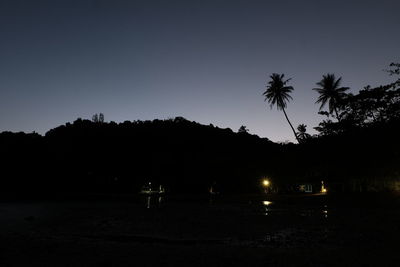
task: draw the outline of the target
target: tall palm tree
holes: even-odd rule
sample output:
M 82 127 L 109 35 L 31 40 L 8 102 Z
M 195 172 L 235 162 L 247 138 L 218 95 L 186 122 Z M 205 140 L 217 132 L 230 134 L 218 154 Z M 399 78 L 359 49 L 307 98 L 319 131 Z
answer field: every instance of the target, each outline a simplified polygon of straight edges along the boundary
M 273 73 L 270 77 L 271 79 L 266 87 L 266 91 L 262 94 L 266 97 L 264 101 L 268 101 L 271 109 L 276 105 L 278 110 L 282 110 L 295 136 L 296 140 L 300 143 L 299 139 L 296 132 L 291 123 L 286 113 L 285 109 L 288 101 L 293 98 L 289 94 L 295 89 L 291 86 L 287 86 L 287 84 L 291 79 L 284 80 L 284 74 Z
M 312 89 L 316 91 L 320 94 L 316 102 L 317 103 L 321 103 L 320 110 L 328 103 L 329 114 L 335 113 L 337 119 L 340 121 L 340 118 L 338 112 L 338 108 L 341 101 L 345 98 L 346 94 L 345 92 L 350 88 L 348 87 L 340 87 L 342 78 L 340 76 L 337 80 L 334 74 L 329 74 L 323 75 L 322 80 L 315 84 L 321 87 Z

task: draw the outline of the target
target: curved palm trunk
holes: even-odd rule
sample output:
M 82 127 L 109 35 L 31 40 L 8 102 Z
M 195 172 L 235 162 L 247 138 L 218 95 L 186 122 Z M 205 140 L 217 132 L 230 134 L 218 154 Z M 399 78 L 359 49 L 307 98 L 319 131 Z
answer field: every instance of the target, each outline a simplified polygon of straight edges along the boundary
M 284 108 L 282 108 L 282 109 L 287 120 L 293 132 L 298 143 L 300 143 L 300 141 L 294 128 L 289 120 Z

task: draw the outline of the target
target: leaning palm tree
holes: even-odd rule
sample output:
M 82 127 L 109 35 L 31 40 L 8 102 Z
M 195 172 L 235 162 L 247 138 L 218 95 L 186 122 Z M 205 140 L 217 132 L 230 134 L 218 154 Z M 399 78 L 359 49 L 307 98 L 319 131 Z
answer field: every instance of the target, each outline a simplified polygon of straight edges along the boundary
M 338 108 L 341 101 L 345 98 L 346 94 L 345 92 L 350 88 L 348 87 L 340 87 L 342 77 L 336 79 L 335 74 L 329 74 L 329 73 L 325 75 L 324 74 L 322 80 L 315 84 L 321 87 L 312 89 L 316 91 L 320 94 L 316 102 L 317 103 L 321 103 L 319 110 L 322 110 L 324 106 L 328 103 L 329 114 L 335 113 L 337 119 L 340 121 L 340 117 L 338 113 Z
M 270 77 L 271 79 L 266 87 L 266 91 L 262 94 L 265 96 L 265 101 L 269 102 L 271 110 L 276 104 L 277 110 L 282 110 L 295 136 L 296 140 L 300 143 L 299 139 L 296 132 L 287 116 L 285 109 L 288 101 L 293 98 L 289 94 L 295 89 L 291 86 L 287 86 L 287 84 L 291 79 L 284 80 L 284 74 L 273 73 Z

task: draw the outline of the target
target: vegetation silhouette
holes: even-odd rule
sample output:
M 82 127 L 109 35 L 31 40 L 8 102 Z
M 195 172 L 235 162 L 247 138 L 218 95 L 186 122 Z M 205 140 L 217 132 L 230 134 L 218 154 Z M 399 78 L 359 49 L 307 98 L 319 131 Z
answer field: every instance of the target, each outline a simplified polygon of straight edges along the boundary
M 238 133 L 247 134 L 249 131 L 245 125 L 243 125 L 238 129 Z
M 382 125 L 388 123 L 392 123 L 400 118 L 400 79 L 397 80 L 389 84 L 376 87 L 366 86 L 356 94 L 347 94 L 343 92 L 336 102 L 339 103 L 340 109 L 336 109 L 336 116 L 341 119 L 336 122 L 334 122 L 328 119 L 324 120 L 315 128 L 320 134 L 325 136 L 330 135 L 335 135 L 351 131 L 363 129 L 370 127 L 380 127 L 377 125 Z M 398 75 L 398 67 L 395 69 L 396 63 L 391 64 L 392 69 L 387 71 L 392 75 Z M 326 112 L 320 112 L 320 114 L 325 115 L 329 117 L 330 113 Z
M 212 184 L 219 184 L 221 192 L 249 192 L 257 190 L 259 177 L 268 173 L 268 166 L 274 162 L 273 155 L 278 153 L 279 145 L 249 133 L 236 133 L 229 129 L 203 125 L 189 121 L 182 117 L 172 119 L 148 121 L 126 121 L 122 123 L 109 122 L 99 123 L 94 121 L 78 119 L 72 123 L 68 123 L 50 130 L 43 136 L 35 134 L 13 133 L 0 133 L 0 144 L 5 144 L 1 160 L 4 164 L 1 172 L 3 192 L 20 192 L 41 195 L 54 192 L 114 192 L 137 193 L 145 183 L 163 184 L 168 191 L 178 193 L 205 193 Z
M 291 79 L 291 78 L 284 80 L 284 74 L 273 73 L 270 77 L 271 79 L 266 87 L 266 91 L 262 94 L 266 97 L 264 101 L 268 101 L 269 102 L 271 110 L 275 104 L 278 110 L 282 110 L 284 114 L 286 119 L 290 126 L 297 141 L 300 143 L 300 141 L 295 130 L 292 125 L 286 113 L 285 109 L 288 101 L 293 98 L 289 94 L 295 89 L 291 86 L 287 86 L 287 84 Z
M 311 136 L 307 133 L 305 124 L 300 124 L 294 132 L 299 144 L 288 143 L 278 144 L 250 133 L 244 124 L 237 132 L 208 125 L 204 125 L 179 117 L 167 120 L 111 122 L 104 122 L 104 115 L 93 116 L 92 120 L 78 119 L 50 130 L 43 136 L 36 133 L 18 133 L 0 132 L 0 166 L 1 197 L 11 194 L 18 196 L 56 197 L 61 193 L 71 194 L 80 193 L 137 193 L 145 183 L 161 184 L 171 193 L 207 193 L 211 187 L 222 193 L 262 192 L 261 178 L 268 177 L 275 192 L 295 192 L 297 184 L 306 182 L 318 185 L 323 181 L 329 192 L 400 190 L 400 138 L 400 80 L 374 88 L 367 86 L 356 94 L 345 94 L 343 88 L 340 101 L 334 99 L 331 110 L 339 120 L 331 121 L 329 112 L 320 112 L 328 117 L 315 128 L 319 134 Z M 273 74 L 264 95 L 271 105 L 284 110 L 293 88 L 287 85 L 284 75 Z M 399 66 L 393 64 L 390 74 L 399 75 Z M 341 88 L 336 79 L 332 77 L 336 88 Z M 324 103 L 329 103 L 329 97 Z
M 297 128 L 298 132 L 298 137 L 300 141 L 301 139 L 301 142 L 305 142 L 307 139 L 311 137 L 311 135 L 306 132 L 307 130 L 307 125 L 303 124 L 299 124 Z
M 343 100 L 346 96 L 346 92 L 350 87 L 340 87 L 342 78 L 340 77 L 336 80 L 335 74 L 331 74 L 327 73 L 329 74 L 323 75 L 323 79 L 316 84 L 321 87 L 312 89 L 320 93 L 316 103 L 320 103 L 320 112 L 328 102 L 329 115 L 335 113 L 337 120 L 340 121 L 340 117 L 338 111 Z

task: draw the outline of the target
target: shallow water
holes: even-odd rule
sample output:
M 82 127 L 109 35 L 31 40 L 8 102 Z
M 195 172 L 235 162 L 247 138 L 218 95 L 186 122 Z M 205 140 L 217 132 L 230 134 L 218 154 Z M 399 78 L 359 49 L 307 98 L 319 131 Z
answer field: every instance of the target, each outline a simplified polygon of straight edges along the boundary
M 65 266 L 78 266 L 70 260 L 79 256 L 83 266 L 96 266 L 97 259 L 117 260 L 115 254 L 132 263 L 153 255 L 163 258 L 169 258 L 170 266 L 186 265 L 178 260 L 185 257 L 199 266 L 225 264 L 233 257 L 237 263 L 244 257 L 261 260 L 251 264 L 264 267 L 264 263 L 273 260 L 272 265 L 288 265 L 287 253 L 302 256 L 303 264 L 308 265 L 308 261 L 314 262 L 318 265 L 327 265 L 328 259 L 337 261 L 342 265 L 352 261 L 367 263 L 374 262 L 375 257 L 396 258 L 397 244 L 400 237 L 400 196 L 391 194 L 370 194 L 366 195 L 298 195 L 292 196 L 270 195 L 235 195 L 199 196 L 167 195 L 163 197 L 130 196 L 114 198 L 104 197 L 87 200 L 77 200 L 21 202 L 0 202 L 0 244 L 3 260 L 8 263 L 25 258 L 32 260 L 39 266 L 50 266 L 61 265 L 57 260 L 61 257 L 65 260 Z M 132 249 L 139 252 L 131 258 Z M 183 256 L 177 251 L 185 251 L 188 256 Z M 158 264 L 166 264 L 161 259 L 159 263 L 155 257 Z M 316 253 L 324 257 L 315 258 Z M 47 259 L 51 259 L 48 265 L 45 264 Z M 293 266 L 298 262 L 289 261 Z M 354 255 L 364 255 L 359 259 Z M 332 251 L 338 252 L 331 257 Z M 364 258 L 369 255 L 374 258 Z

